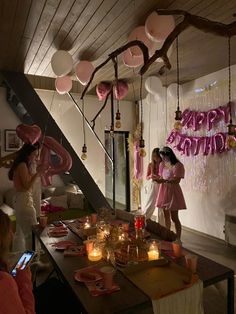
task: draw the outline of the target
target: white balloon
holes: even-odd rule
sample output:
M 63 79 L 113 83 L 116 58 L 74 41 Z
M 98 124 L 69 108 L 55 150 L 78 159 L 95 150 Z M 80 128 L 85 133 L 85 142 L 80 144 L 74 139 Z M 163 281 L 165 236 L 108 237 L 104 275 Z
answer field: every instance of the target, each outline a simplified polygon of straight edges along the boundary
M 67 51 L 61 50 L 57 50 L 53 55 L 51 59 L 51 65 L 52 69 L 55 74 L 55 75 L 59 77 L 64 76 L 71 72 L 71 71 L 73 67 L 73 60 L 71 55 Z
M 175 98 L 176 100 L 177 96 L 177 83 L 173 83 L 169 85 L 167 89 L 167 93 L 168 97 L 173 98 Z M 183 96 L 183 92 L 182 87 L 183 86 L 179 85 L 179 96 L 181 97 Z
M 162 84 L 161 80 L 157 77 L 155 76 L 151 76 L 147 78 L 145 82 L 145 87 L 148 92 L 152 94 L 157 95 L 161 93 L 162 88 Z
M 162 103 L 162 99 L 159 95 L 155 95 L 150 93 L 148 93 L 145 99 L 146 104 L 151 105 L 152 103 L 156 103 L 158 105 L 160 103 Z

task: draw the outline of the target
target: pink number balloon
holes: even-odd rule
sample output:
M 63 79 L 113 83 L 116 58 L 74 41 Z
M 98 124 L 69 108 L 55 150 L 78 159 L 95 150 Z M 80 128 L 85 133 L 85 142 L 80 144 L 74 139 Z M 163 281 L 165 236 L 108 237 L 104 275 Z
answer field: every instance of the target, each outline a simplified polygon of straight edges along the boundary
M 37 142 L 40 138 L 42 134 L 40 127 L 39 127 L 36 125 L 31 125 L 21 124 L 17 126 L 16 131 L 17 135 L 24 143 L 28 143 L 33 144 Z
M 129 36 L 128 41 L 129 42 L 134 40 L 138 40 L 144 43 L 147 47 L 149 51 L 153 51 L 155 46 L 153 41 L 152 41 L 147 37 L 144 26 L 139 26 L 133 30 Z M 142 51 L 138 46 L 134 46 L 130 48 L 130 51 L 133 56 L 140 56 L 142 55 Z
M 79 81 L 82 85 L 86 85 L 88 83 L 91 76 L 94 70 L 94 67 L 92 63 L 88 61 L 84 60 L 82 61 L 80 61 L 76 66 L 75 70 L 76 76 Z
M 148 37 L 149 38 L 153 41 L 157 42 L 165 40 L 170 33 L 172 32 L 175 26 L 175 21 L 172 15 L 158 15 L 158 13 L 154 11 L 150 14 L 146 20 L 145 25 L 145 30 Z
M 41 177 L 43 185 L 47 185 L 51 184 L 52 180 L 52 176 L 56 174 L 62 173 L 67 171 L 71 169 L 72 164 L 72 160 L 70 155 L 64 147 L 53 138 L 48 136 L 47 135 L 44 139 L 43 146 L 41 151 L 40 162 L 48 171 Z M 59 161 L 57 165 L 53 165 L 51 161 L 51 156 L 50 151 L 53 151 L 59 157 Z
M 69 92 L 71 90 L 72 86 L 72 79 L 68 76 L 63 76 L 65 77 L 60 77 L 56 78 L 55 82 L 55 86 L 56 90 L 59 94 L 65 94 Z

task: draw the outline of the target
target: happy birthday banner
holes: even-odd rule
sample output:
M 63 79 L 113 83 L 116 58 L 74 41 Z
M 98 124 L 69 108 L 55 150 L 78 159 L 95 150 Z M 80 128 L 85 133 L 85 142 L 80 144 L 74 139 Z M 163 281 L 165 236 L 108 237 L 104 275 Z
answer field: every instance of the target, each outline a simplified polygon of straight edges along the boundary
M 212 129 L 213 125 L 217 124 L 220 120 L 224 119 L 224 122 L 227 124 L 229 120 L 231 104 L 233 103 L 228 103 L 227 105 L 216 108 L 205 112 L 201 111 L 192 111 L 188 109 L 184 110 L 182 117 L 181 123 L 184 127 L 188 128 L 192 128 L 195 131 L 200 130 L 201 126 L 206 125 L 208 131 Z
M 228 150 L 227 139 L 227 133 L 221 132 L 215 134 L 211 136 L 190 136 L 183 134 L 176 130 L 172 130 L 167 140 L 167 143 L 174 144 L 174 148 L 176 148 L 182 154 L 189 156 L 192 155 L 197 155 L 201 152 L 206 156 L 210 154 L 222 153 Z M 205 112 L 201 111 L 193 111 L 186 109 L 183 113 L 181 123 L 183 127 L 192 129 L 195 131 L 199 130 L 204 125 L 209 132 L 220 120 L 224 120 L 225 124 L 229 123 L 231 107 L 234 104 L 230 101 L 227 105 L 216 108 Z M 236 137 L 233 138 L 236 140 Z
M 228 150 L 227 145 L 226 138 L 227 140 L 227 133 L 225 133 L 219 132 L 212 136 L 189 136 L 182 134 L 177 131 L 173 130 L 169 136 L 166 143 L 173 144 L 174 142 L 175 146 L 174 147 L 180 152 L 185 155 L 189 156 L 190 155 L 197 155 L 202 151 L 204 156 L 205 155 L 219 153 L 221 153 Z

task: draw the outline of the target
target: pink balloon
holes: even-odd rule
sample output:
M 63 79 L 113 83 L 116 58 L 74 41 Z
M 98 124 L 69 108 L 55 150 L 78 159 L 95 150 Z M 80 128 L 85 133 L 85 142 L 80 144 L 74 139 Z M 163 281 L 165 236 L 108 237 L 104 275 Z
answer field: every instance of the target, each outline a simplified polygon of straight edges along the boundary
M 149 39 L 146 34 L 144 26 L 139 26 L 133 30 L 129 36 L 128 41 L 129 42 L 134 40 L 138 40 L 143 42 L 147 47 L 149 51 L 153 51 L 155 46 L 154 42 Z M 130 48 L 130 51 L 133 56 L 140 56 L 142 55 L 142 51 L 138 46 L 134 46 Z
M 31 125 L 21 124 L 17 126 L 16 131 L 18 137 L 25 143 L 33 144 L 39 141 L 40 138 L 42 134 L 40 127 L 36 125 Z
M 97 84 L 96 88 L 96 92 L 98 97 L 100 101 L 103 100 L 105 100 L 107 96 L 111 90 L 112 88 L 112 84 L 109 82 L 99 82 L 101 83 Z
M 146 20 L 145 25 L 145 30 L 148 38 L 152 40 L 153 41 L 157 42 L 165 40 L 175 27 L 175 21 L 172 15 L 158 15 L 158 13 L 154 11 L 150 14 Z
M 122 56 L 123 62 L 126 66 L 130 67 L 134 67 L 134 68 L 139 66 L 143 64 L 144 60 L 143 62 L 143 55 L 137 56 L 132 55 L 129 48 L 128 50 L 127 48 L 127 50 L 123 52 Z
M 43 145 L 40 156 L 40 164 L 44 166 L 44 168 L 48 170 L 46 173 L 41 176 L 42 184 L 45 185 L 50 185 L 52 181 L 52 177 L 53 175 L 69 171 L 72 165 L 72 160 L 70 155 L 64 147 L 53 138 L 48 136 L 46 136 L 43 143 L 41 144 Z M 57 165 L 53 165 L 51 161 L 51 155 L 50 151 L 52 151 L 59 157 L 59 161 Z
M 65 94 L 69 92 L 71 90 L 72 86 L 72 79 L 68 76 L 63 76 L 65 77 L 60 77 L 56 78 L 55 82 L 55 86 L 56 90 L 59 94 Z
M 226 149 L 226 135 L 224 133 L 218 132 L 220 133 L 216 133 L 213 137 L 213 141 L 214 151 L 218 153 L 221 153 L 225 151 Z
M 214 122 L 218 121 L 219 117 L 220 119 L 219 114 L 217 110 L 211 110 L 207 112 L 207 119 L 206 117 L 207 125 L 207 129 L 208 131 L 212 129 L 213 123 Z
M 196 112 L 195 116 L 195 120 L 194 127 L 193 126 L 194 131 L 196 131 L 200 128 L 201 124 L 203 124 L 205 122 L 206 116 L 205 112 Z
M 85 61 L 81 61 L 76 65 L 75 70 L 76 76 L 79 81 L 82 85 L 86 85 L 88 83 L 91 76 L 94 70 L 94 67 L 92 63 L 84 60 Z
M 127 95 L 128 91 L 128 86 L 127 82 L 126 82 L 122 80 L 118 80 L 118 81 L 119 82 L 115 83 L 114 88 L 114 92 L 116 99 L 121 100 Z
M 192 137 L 193 144 L 194 148 L 193 153 L 195 156 L 198 155 L 200 150 L 202 139 L 201 137 Z
M 183 143 L 182 150 L 183 148 L 183 153 L 188 156 L 190 155 L 190 153 L 192 145 L 192 141 L 190 137 L 185 137 Z

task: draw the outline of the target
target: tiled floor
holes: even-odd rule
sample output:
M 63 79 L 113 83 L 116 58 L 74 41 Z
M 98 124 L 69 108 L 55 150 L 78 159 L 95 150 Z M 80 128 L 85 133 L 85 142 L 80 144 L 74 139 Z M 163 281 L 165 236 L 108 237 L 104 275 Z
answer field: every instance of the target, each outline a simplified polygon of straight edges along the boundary
M 206 257 L 226 266 L 232 269 L 236 272 L 236 248 L 230 247 L 226 245 L 223 241 L 215 239 L 187 230 L 183 230 L 182 237 L 183 245 L 187 248 Z M 226 281 L 221 283 L 215 286 L 211 286 L 204 289 L 204 306 L 205 314 L 226 314 Z M 236 292 L 235 294 L 235 309 L 236 307 Z

